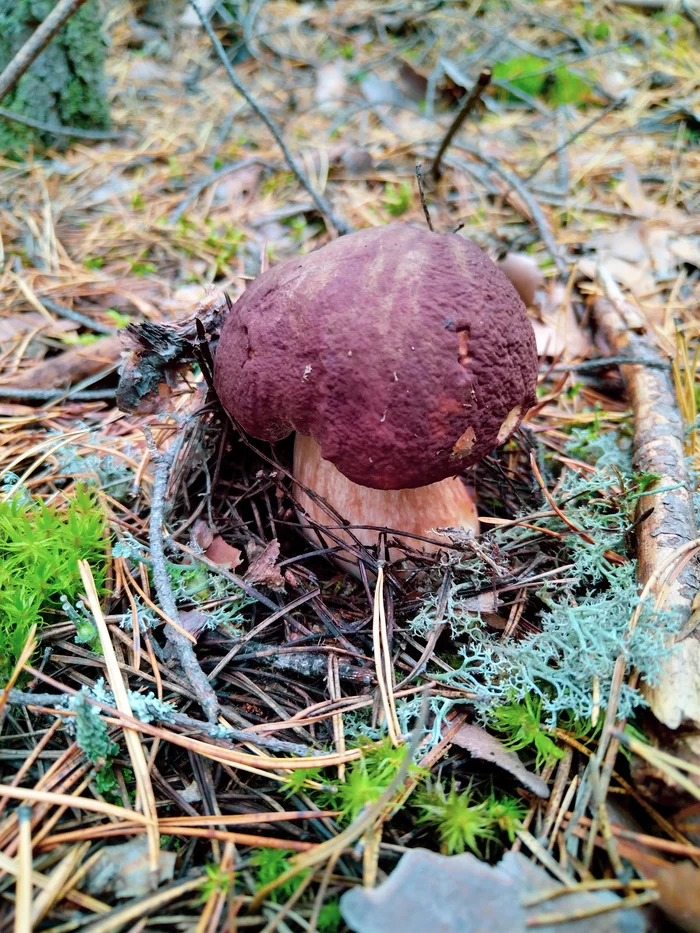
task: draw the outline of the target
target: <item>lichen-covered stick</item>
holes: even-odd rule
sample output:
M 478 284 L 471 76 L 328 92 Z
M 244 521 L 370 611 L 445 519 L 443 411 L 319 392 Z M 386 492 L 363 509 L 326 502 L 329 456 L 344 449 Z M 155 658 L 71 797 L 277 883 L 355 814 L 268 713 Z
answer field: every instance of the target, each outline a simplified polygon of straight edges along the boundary
M 175 622 L 179 624 L 179 614 L 168 574 L 163 541 L 164 505 L 166 498 L 171 467 L 181 446 L 181 437 L 173 443 L 164 455 L 158 451 L 149 426 L 145 425 L 144 429 L 150 454 L 155 467 L 149 524 L 149 540 L 154 582 L 163 611 Z M 200 666 L 190 642 L 170 625 L 166 625 L 166 636 L 176 652 L 179 662 L 199 701 L 208 720 L 215 723 L 218 719 L 220 712 L 218 699 Z

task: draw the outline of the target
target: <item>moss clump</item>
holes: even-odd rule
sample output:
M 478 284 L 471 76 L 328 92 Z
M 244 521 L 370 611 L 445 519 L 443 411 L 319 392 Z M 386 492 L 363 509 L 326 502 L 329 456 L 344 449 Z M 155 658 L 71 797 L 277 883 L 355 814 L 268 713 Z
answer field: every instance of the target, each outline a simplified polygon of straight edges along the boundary
M 107 540 L 105 530 L 105 517 L 94 496 L 85 490 L 78 490 L 63 509 L 48 506 L 23 494 L 21 490 L 13 490 L 7 499 L 0 499 L 0 684 L 6 679 L 25 643 L 32 624 L 42 624 L 46 613 L 60 609 L 62 596 L 74 602 L 83 588 L 77 562 L 83 558 L 90 563 L 98 590 L 104 585 Z
M 17 85 L 1 103 L 3 108 L 45 124 L 71 126 L 81 129 L 106 129 L 109 124 L 109 118 L 104 70 L 105 45 L 100 28 L 101 18 L 96 0 L 89 0 L 68 21 L 20 79 Z M 0 0 L 0 71 L 4 68 L 18 50 L 55 6 L 55 0 Z M 5 119 L 0 119 L 0 151 L 18 154 L 32 146 L 43 147 L 68 142 L 65 136 L 57 137 Z

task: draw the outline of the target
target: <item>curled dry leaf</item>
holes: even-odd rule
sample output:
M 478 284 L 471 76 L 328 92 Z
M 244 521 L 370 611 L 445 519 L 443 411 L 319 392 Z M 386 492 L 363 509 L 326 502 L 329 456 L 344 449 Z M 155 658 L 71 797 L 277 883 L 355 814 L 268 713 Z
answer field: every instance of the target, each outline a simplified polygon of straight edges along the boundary
M 524 906 L 524 901 L 538 894 L 553 893 L 564 887 L 522 854 L 508 852 L 497 866 L 491 866 L 471 854 L 444 856 L 418 847 L 407 853 L 387 880 L 376 889 L 352 888 L 341 897 L 340 907 L 344 920 L 354 933 L 482 933 L 526 933 L 536 918 L 538 933 L 597 933 L 642 933 L 647 928 L 642 910 L 614 910 L 571 922 L 546 923 L 546 913 L 566 914 L 617 903 L 620 899 L 611 892 L 589 892 L 560 896 L 552 903 L 546 902 L 530 907 Z
M 248 555 L 250 562 L 249 567 L 245 575 L 246 582 L 269 587 L 278 590 L 284 590 L 285 582 L 280 570 L 276 565 L 280 552 L 280 546 L 278 540 L 274 539 L 263 548 L 253 544 L 247 548 Z
M 229 570 L 233 570 L 241 564 L 242 560 L 242 554 L 240 550 L 230 545 L 219 535 L 215 535 L 205 552 L 205 556 L 213 562 Z
M 452 738 L 452 743 L 466 750 L 475 758 L 492 763 L 511 774 L 520 783 L 538 796 L 545 799 L 549 797 L 549 789 L 546 782 L 538 776 L 528 771 L 515 753 L 507 749 L 499 739 L 489 734 L 485 729 L 475 724 L 464 724 Z

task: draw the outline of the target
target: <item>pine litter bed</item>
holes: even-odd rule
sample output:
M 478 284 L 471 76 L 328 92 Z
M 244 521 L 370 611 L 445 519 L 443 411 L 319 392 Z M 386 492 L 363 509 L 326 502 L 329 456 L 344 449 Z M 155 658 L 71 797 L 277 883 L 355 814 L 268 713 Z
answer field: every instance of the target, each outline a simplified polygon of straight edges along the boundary
M 343 929 L 337 897 L 355 888 L 355 921 L 371 929 L 371 911 L 357 921 L 358 889 L 382 882 L 406 851 L 473 851 L 492 864 L 508 849 L 524 852 L 580 896 L 604 885 L 621 895 L 612 907 L 532 904 L 528 920 L 620 930 L 650 901 L 695 930 L 700 912 L 691 899 L 699 862 L 697 728 L 660 723 L 635 702 L 633 668 L 663 681 L 666 644 L 679 626 L 671 604 L 693 586 L 695 531 L 677 540 L 644 579 L 657 604 L 638 606 L 633 555 L 647 546 L 664 509 L 651 493 L 660 473 L 630 461 L 645 420 L 637 374 L 651 374 L 678 393 L 671 410 L 691 500 L 699 462 L 696 377 L 700 265 L 697 36 L 691 17 L 615 4 L 589 12 L 563 4 L 505 5 L 333 3 L 328 9 L 273 1 L 251 6 L 242 29 L 216 29 L 240 60 L 235 73 L 275 120 L 311 182 L 354 228 L 402 220 L 423 223 L 414 167 L 423 162 L 431 220 L 439 231 L 458 226 L 494 257 L 527 251 L 543 274 L 531 309 L 541 355 L 540 399 L 513 442 L 480 465 L 474 476 L 485 533 L 401 574 L 391 565 L 377 578 L 377 555 L 366 554 L 362 580 L 346 576 L 301 537 L 289 478 L 290 446 L 264 447 L 227 429 L 198 369 L 185 373 L 161 411 L 124 414 L 113 403 L 125 323 L 180 323 L 198 307 L 236 298 L 262 267 L 323 244 L 331 234 L 256 114 L 236 95 L 201 31 L 157 32 L 121 2 L 106 15 L 115 141 L 0 162 L 0 453 L 2 468 L 0 547 L 9 566 L 8 502 L 41 500 L 57 522 L 84 483 L 105 521 L 104 556 L 88 548 L 73 572 L 74 598 L 47 597 L 35 632 L 25 601 L 2 611 L 26 624 L 5 653 L 0 802 L 0 918 L 43 929 Z M 439 183 L 430 183 L 428 171 L 440 141 L 482 67 L 500 62 L 490 89 L 446 151 Z M 164 558 L 176 611 L 163 604 L 150 526 L 153 501 L 165 511 Z M 393 683 L 376 666 L 372 629 L 383 604 Z M 698 608 L 691 591 L 682 634 L 689 635 Z M 633 365 L 636 339 L 649 366 Z M 130 868 L 104 876 L 108 861 Z

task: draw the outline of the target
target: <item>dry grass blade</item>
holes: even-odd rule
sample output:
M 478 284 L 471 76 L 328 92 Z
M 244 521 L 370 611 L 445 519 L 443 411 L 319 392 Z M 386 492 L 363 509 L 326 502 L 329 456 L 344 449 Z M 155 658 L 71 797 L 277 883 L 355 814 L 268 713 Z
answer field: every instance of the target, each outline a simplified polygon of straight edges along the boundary
M 16 885 L 14 933 L 31 933 L 32 927 L 32 871 L 33 867 L 32 844 L 31 812 L 29 807 L 21 806 L 18 812 L 19 834 L 19 846 L 17 860 L 18 869 Z
M 32 788 L 23 788 L 0 784 L 0 796 L 23 801 L 42 803 L 52 806 L 81 809 L 121 820 L 131 820 L 145 826 L 149 821 L 147 817 L 137 811 L 115 805 L 99 800 Z
M 160 909 L 172 901 L 200 888 L 205 880 L 205 876 L 199 876 L 166 887 L 150 896 L 111 911 L 108 915 L 82 928 L 83 933 L 113 933 L 128 923 L 143 917 L 148 917 L 152 912 Z
M 158 883 L 160 840 L 156 803 L 145 754 L 138 734 L 130 729 L 124 728 L 124 737 L 133 767 L 139 802 L 145 814 L 149 849 L 149 861 L 152 885 L 156 887 Z M 79 567 L 91 611 L 99 636 L 107 667 L 108 678 L 118 710 L 128 716 L 132 715 L 128 694 L 119 666 L 107 625 L 103 616 L 93 576 L 89 564 L 85 561 L 80 561 Z
M 47 878 L 47 884 L 36 898 L 33 905 L 31 921 L 33 926 L 40 922 L 63 895 L 66 885 L 85 856 L 89 847 L 89 843 L 84 843 L 69 850 Z
M 388 638 L 387 624 L 384 601 L 384 568 L 380 562 L 377 570 L 377 574 L 374 597 L 373 618 L 373 640 L 376 675 L 383 706 L 386 723 L 390 738 L 395 746 L 399 744 L 401 733 L 398 721 L 393 690 L 393 668 Z

